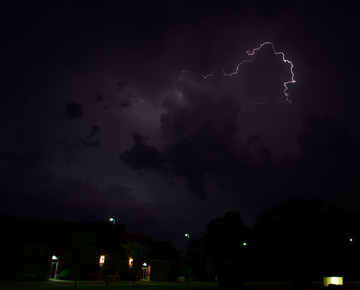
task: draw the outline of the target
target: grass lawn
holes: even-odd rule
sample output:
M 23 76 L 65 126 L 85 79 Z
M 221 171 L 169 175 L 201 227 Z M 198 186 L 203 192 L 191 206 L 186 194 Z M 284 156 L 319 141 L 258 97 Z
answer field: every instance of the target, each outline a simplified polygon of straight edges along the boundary
M 187 286 L 184 282 L 136 282 L 135 288 L 130 281 L 122 281 L 118 282 L 110 281 L 107 288 L 104 281 L 79 281 L 76 288 L 74 288 L 74 281 L 46 281 L 44 282 L 26 282 L 4 283 L 0 283 L 0 290 L 68 290 L 72 289 L 87 290 L 188 290 L 210 290 L 218 288 L 218 284 L 214 282 L 198 282 L 190 281 Z M 292 282 L 276 282 L 274 283 L 245 283 L 241 289 L 244 290 L 293 290 Z M 335 288 L 325 288 L 320 281 L 317 283 L 311 283 L 307 285 L 306 290 L 322 290 L 333 289 Z M 360 290 L 360 283 L 352 283 L 343 288 L 344 287 L 334 287 L 337 289 Z
M 218 284 L 214 282 L 189 282 L 187 286 L 184 282 L 136 282 L 134 288 L 133 282 L 129 281 L 114 282 L 110 280 L 109 285 L 107 288 L 104 281 L 77 281 L 77 288 L 74 288 L 74 281 L 46 281 L 44 282 L 24 282 L 4 283 L 0 283 L 0 289 L 3 290 L 66 290 L 72 289 L 87 290 L 117 290 L 115 289 L 124 290 L 165 290 L 169 289 L 173 290 L 192 289 L 202 289 L 217 288 Z

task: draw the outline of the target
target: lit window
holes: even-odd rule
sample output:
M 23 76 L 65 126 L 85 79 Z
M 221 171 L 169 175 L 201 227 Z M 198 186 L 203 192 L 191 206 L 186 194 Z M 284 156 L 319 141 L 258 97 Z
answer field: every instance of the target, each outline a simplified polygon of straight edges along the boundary
M 133 258 L 131 257 L 129 257 L 129 268 L 132 268 L 133 264 Z
M 100 267 L 104 267 L 103 266 L 105 262 L 105 255 L 100 255 L 99 264 Z
M 325 287 L 327 287 L 331 284 L 332 285 L 343 285 L 343 277 L 324 277 L 323 283 Z

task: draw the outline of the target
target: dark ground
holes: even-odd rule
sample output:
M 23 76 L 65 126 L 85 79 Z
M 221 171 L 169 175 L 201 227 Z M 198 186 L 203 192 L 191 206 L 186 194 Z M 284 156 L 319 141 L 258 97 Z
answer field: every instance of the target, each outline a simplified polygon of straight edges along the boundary
M 132 286 L 132 282 L 123 281 L 119 282 L 111 282 L 107 288 L 104 281 L 79 281 L 77 288 L 84 290 L 104 290 L 109 289 L 132 290 L 136 289 L 147 290 L 173 290 L 192 289 L 211 290 L 217 287 L 217 283 L 205 282 L 191 282 L 187 285 L 182 282 L 136 282 L 136 287 Z M 24 282 L 0 283 L 0 289 L 5 290 L 27 290 L 31 289 L 34 290 L 38 289 L 45 290 L 50 290 L 54 289 L 58 290 L 67 289 L 74 289 L 74 281 L 46 281 L 44 282 Z M 266 290 L 296 290 L 291 283 L 245 283 L 241 289 Z M 351 284 L 349 285 L 329 287 L 324 287 L 321 282 L 309 284 L 304 290 L 346 289 L 347 290 L 360 290 L 360 283 Z

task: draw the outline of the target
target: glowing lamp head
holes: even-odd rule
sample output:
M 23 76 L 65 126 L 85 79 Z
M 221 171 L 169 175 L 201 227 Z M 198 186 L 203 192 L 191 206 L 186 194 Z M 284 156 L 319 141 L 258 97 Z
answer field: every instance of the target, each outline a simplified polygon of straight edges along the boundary
M 113 218 L 109 218 L 109 222 L 111 222 L 114 227 L 115 225 L 115 219 Z
M 99 264 L 100 268 L 101 266 L 102 268 L 105 263 L 105 255 L 100 255 Z
M 129 257 L 128 262 L 129 268 L 132 268 L 133 264 L 133 258 L 131 257 Z

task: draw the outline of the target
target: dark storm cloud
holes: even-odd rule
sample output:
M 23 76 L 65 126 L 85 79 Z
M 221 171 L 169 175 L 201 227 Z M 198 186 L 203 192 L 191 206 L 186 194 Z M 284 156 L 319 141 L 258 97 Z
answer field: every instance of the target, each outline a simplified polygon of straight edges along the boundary
M 224 77 L 220 71 L 216 71 L 213 77 L 208 80 L 193 75 L 188 79 L 180 83 L 178 91 L 169 95 L 163 103 L 167 111 L 161 117 L 161 128 L 166 144 L 162 150 L 147 144 L 145 138 L 139 134 L 134 134 L 134 144 L 133 148 L 123 153 L 121 157 L 124 162 L 137 170 L 148 169 L 157 171 L 172 179 L 179 177 L 185 179 L 189 191 L 204 199 L 207 197 L 207 186 L 231 187 L 254 178 L 267 167 L 271 166 L 271 151 L 265 147 L 258 136 L 251 136 L 245 137 L 245 142 L 241 140 L 238 124 L 238 118 L 241 111 L 242 101 L 229 83 L 233 80 Z
M 64 137 L 57 139 L 56 142 L 58 144 L 65 150 L 68 155 L 66 158 L 66 160 L 68 163 L 77 161 L 77 157 L 75 155 L 76 151 L 82 148 L 93 148 L 97 149 L 101 148 L 100 136 L 99 132 L 101 131 L 100 127 L 96 125 L 92 125 L 90 132 L 86 135 L 81 137 L 77 137 L 73 139 L 72 140 Z
M 174 181 L 179 177 L 185 180 L 189 191 L 203 199 L 207 198 L 209 190 L 215 189 L 238 194 L 240 190 L 245 198 L 267 194 L 276 198 L 294 195 L 321 195 L 325 192 L 335 197 L 342 188 L 347 188 L 347 194 L 354 195 L 354 188 L 358 188 L 355 177 L 359 173 L 355 165 L 360 162 L 357 148 L 358 142 L 343 129 L 333 124 L 332 118 L 308 114 L 304 118 L 302 131 L 298 135 L 298 152 L 294 152 L 283 160 L 274 159 L 269 148 L 263 143 L 259 135 L 246 135 L 240 129 L 242 108 L 248 100 L 247 93 L 252 92 L 261 102 L 269 100 L 275 102 L 278 95 L 283 95 L 282 75 L 286 69 L 278 66 L 279 59 L 271 64 L 279 69 L 274 69 L 276 78 L 268 78 L 271 71 L 256 62 L 248 75 L 257 77 L 255 81 L 252 77 L 250 87 L 257 87 L 261 89 L 240 90 L 250 84 L 247 77 L 226 78 L 218 68 L 212 77 L 205 79 L 195 74 L 186 74 L 178 84 L 177 90 L 166 97 L 163 105 L 166 110 L 160 117 L 162 134 L 165 144 L 161 149 L 151 145 L 150 139 L 138 134 L 134 134 L 134 146 L 120 156 L 126 164 L 139 171 L 152 170 L 160 173 Z M 266 75 L 265 79 L 260 78 L 262 74 Z
M 165 170 L 161 154 L 158 149 L 153 146 L 146 144 L 146 138 L 139 134 L 135 133 L 133 136 L 134 144 L 132 149 L 128 151 L 124 154 L 120 156 L 124 162 L 128 164 L 136 170 L 150 169 L 162 172 Z
M 108 110 L 110 108 L 115 108 L 120 109 L 133 107 L 133 105 L 143 100 L 129 88 L 128 85 L 121 81 L 117 81 L 114 91 L 108 94 L 100 93 L 97 94 L 94 103 L 97 104 L 101 103 L 104 109 Z
M 250 136 L 247 142 L 241 143 L 232 133 L 236 133 L 236 125 L 230 120 L 225 120 L 220 124 L 206 123 L 197 131 L 190 136 L 181 139 L 176 142 L 166 145 L 162 151 L 160 151 L 154 147 L 143 142 L 136 141 L 134 147 L 121 155 L 123 161 L 127 164 L 138 170 L 154 170 L 163 174 L 168 178 L 174 181 L 178 176 L 186 180 L 188 190 L 203 199 L 207 197 L 207 187 L 215 185 L 217 188 L 230 187 L 246 182 L 256 180 L 265 169 L 271 167 L 271 157 L 270 150 L 263 145 L 258 136 Z M 142 136 L 137 135 L 133 139 L 144 140 Z M 234 131 L 230 132 L 232 126 Z
M 135 104 L 142 101 L 141 97 L 134 93 L 124 82 L 118 80 L 115 91 L 107 97 L 103 97 L 102 95 L 98 94 L 97 98 L 98 102 L 99 100 L 103 101 L 104 99 L 107 103 L 108 104 L 104 105 L 104 109 L 115 108 L 119 109 L 128 108 L 132 107 Z M 102 99 L 99 99 L 99 95 L 102 98 Z
M 92 128 L 89 134 L 86 136 L 80 139 L 81 144 L 86 147 L 100 147 L 100 143 L 98 139 L 97 138 L 99 137 L 97 137 L 100 130 L 100 128 L 96 125 L 92 125 Z
M 99 138 L 100 127 L 96 125 L 92 125 L 90 132 L 86 135 L 82 137 L 78 137 L 71 141 L 65 138 L 58 139 L 57 142 L 58 144 L 62 145 L 67 153 L 72 153 L 73 151 L 82 147 L 96 148 L 100 148 L 101 144 Z M 74 157 L 70 157 L 72 158 L 69 160 L 75 161 Z
M 179 90 L 167 96 L 163 104 L 167 112 L 160 116 L 162 133 L 165 140 L 175 140 L 184 136 L 187 136 L 198 129 L 205 122 L 214 122 L 221 121 L 225 119 L 233 119 L 237 118 L 241 110 L 242 103 L 240 99 L 234 91 L 230 89 L 229 83 L 229 79 L 224 78 L 221 71 L 217 69 L 214 76 L 207 81 L 202 78 L 195 75 L 186 76 L 185 80 L 179 84 Z
M 71 119 L 75 119 L 84 117 L 83 116 L 83 108 L 81 104 L 75 103 L 67 103 L 65 106 L 65 111 L 68 116 Z
M 275 55 L 271 45 L 266 45 L 256 53 L 255 57 L 249 59 L 238 67 L 238 73 L 232 76 L 225 76 L 221 68 L 215 68 L 211 76 L 206 77 L 190 72 L 183 72 L 175 90 L 166 96 L 163 105 L 166 111 L 160 116 L 162 136 L 165 142 L 164 148 L 159 149 L 147 143 L 145 138 L 139 134 L 134 134 L 134 147 L 120 155 L 122 160 L 136 170 L 148 169 L 157 171 L 172 179 L 179 177 L 186 181 L 188 190 L 205 200 L 211 187 L 225 188 L 231 192 L 238 192 L 239 188 L 248 190 L 249 184 L 255 183 L 262 179 L 265 172 L 271 168 L 273 162 L 271 152 L 257 135 L 245 135 L 240 129 L 242 125 L 240 119 L 243 106 L 247 104 L 256 104 L 275 103 L 284 99 L 283 78 L 291 78 L 290 67 L 285 66 L 281 55 Z

